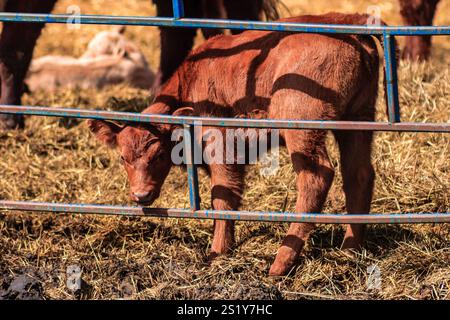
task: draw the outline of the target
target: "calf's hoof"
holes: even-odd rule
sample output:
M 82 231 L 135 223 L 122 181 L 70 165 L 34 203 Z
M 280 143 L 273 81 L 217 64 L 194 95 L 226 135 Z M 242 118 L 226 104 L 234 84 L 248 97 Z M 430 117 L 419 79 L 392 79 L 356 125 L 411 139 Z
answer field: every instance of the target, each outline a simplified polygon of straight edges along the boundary
M 287 246 L 282 246 L 279 250 L 277 255 L 269 271 L 269 276 L 283 276 L 287 274 L 292 267 L 296 261 L 298 257 L 298 252 Z
M 272 264 L 270 269 L 269 272 L 269 276 L 273 276 L 274 277 L 279 276 L 283 276 L 287 274 L 287 270 L 286 266 L 273 263 L 275 264 Z
M 207 263 L 209 263 L 209 264 L 213 262 L 216 258 L 220 256 L 220 254 L 216 252 L 210 252 L 207 258 Z
M 362 240 L 355 237 L 345 237 L 341 247 L 341 250 L 352 251 L 356 251 L 354 252 L 361 251 L 363 247 L 363 242 Z
M 0 128 L 6 130 L 19 129 L 23 129 L 24 127 L 24 117 L 20 115 L 1 115 L 0 113 Z
M 228 255 L 231 251 L 231 249 L 226 250 L 221 252 L 213 251 L 212 250 L 209 254 L 207 258 L 207 262 L 210 264 L 211 263 L 217 258 L 221 256 Z
M 218 257 L 221 256 L 227 255 L 231 252 L 234 245 L 234 241 L 225 242 L 221 242 L 217 243 L 213 241 L 212 247 L 207 259 L 208 263 L 210 263 Z

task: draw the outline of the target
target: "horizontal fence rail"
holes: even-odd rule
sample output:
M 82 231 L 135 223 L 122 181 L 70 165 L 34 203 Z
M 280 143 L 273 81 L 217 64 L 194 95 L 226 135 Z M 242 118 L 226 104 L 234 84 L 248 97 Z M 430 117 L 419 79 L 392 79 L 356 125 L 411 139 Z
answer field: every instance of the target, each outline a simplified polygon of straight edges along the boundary
M 386 34 L 396 36 L 431 35 L 450 35 L 450 26 L 378 26 L 374 25 L 368 26 L 315 24 L 284 22 L 270 22 L 238 20 L 186 18 L 164 17 L 124 16 L 98 15 L 78 15 L 75 23 L 84 24 L 147 26 L 178 27 L 203 28 L 238 29 L 269 31 L 295 32 L 314 33 L 336 33 L 351 34 L 382 35 Z M 3 13 L 0 13 L 0 21 L 5 22 L 50 23 L 57 23 L 61 24 L 74 23 L 74 15 L 68 14 L 40 14 L 18 13 Z
M 58 108 L 23 106 L 0 106 L 0 113 L 9 114 L 18 114 L 40 116 L 59 117 L 85 119 L 90 119 L 144 123 L 159 123 L 183 125 L 197 125 L 219 127 L 273 128 L 280 129 L 313 129 L 336 130 L 355 130 L 415 132 L 425 132 L 450 133 L 450 123 L 426 123 L 404 122 L 395 123 L 383 122 L 343 121 L 322 121 L 285 119 L 283 120 L 228 118 L 195 117 L 181 116 L 175 116 L 124 112 L 104 111 L 78 109 Z
M 252 128 L 348 130 L 432 132 L 450 133 L 450 123 L 433 123 L 401 122 L 398 94 L 398 81 L 396 74 L 395 36 L 432 35 L 450 35 L 450 26 L 414 26 L 340 25 L 308 24 L 304 23 L 245 21 L 237 20 L 184 18 L 183 0 L 173 0 L 173 17 L 116 16 L 102 15 L 42 14 L 20 13 L 0 13 L 0 22 L 80 24 L 147 26 L 201 28 L 239 29 L 269 31 L 338 34 L 381 35 L 384 46 L 384 56 L 386 63 L 386 75 L 388 114 L 389 122 L 323 121 L 314 121 L 285 119 L 269 120 L 194 117 L 177 117 L 162 115 L 76 109 L 0 105 L 0 113 L 85 119 L 92 119 L 139 123 L 162 123 L 183 125 L 190 136 L 186 141 L 187 159 L 192 158 L 194 138 L 192 133 L 195 126 L 241 127 Z M 197 166 L 187 163 L 190 209 L 172 209 L 124 206 L 31 202 L 0 200 L 0 210 L 8 210 L 32 212 L 40 212 L 134 216 L 169 218 L 189 218 L 281 222 L 302 222 L 336 224 L 386 224 L 409 223 L 450 223 L 450 212 L 438 213 L 366 214 L 355 214 L 349 215 L 335 214 L 255 212 L 244 211 L 200 210 L 200 200 L 198 186 Z
M 388 214 L 353 214 L 349 215 L 343 214 L 307 213 L 252 212 L 248 211 L 195 210 L 187 209 L 175 209 L 153 208 L 130 206 L 122 206 L 83 204 L 66 204 L 34 202 L 0 201 L 0 210 L 9 210 L 30 211 L 60 213 L 93 214 L 127 216 L 134 216 L 168 218 L 214 219 L 227 220 L 271 222 L 292 222 L 326 224 L 378 224 L 417 223 L 441 223 L 450 222 L 450 213 L 426 213 L 422 214 L 416 213 Z

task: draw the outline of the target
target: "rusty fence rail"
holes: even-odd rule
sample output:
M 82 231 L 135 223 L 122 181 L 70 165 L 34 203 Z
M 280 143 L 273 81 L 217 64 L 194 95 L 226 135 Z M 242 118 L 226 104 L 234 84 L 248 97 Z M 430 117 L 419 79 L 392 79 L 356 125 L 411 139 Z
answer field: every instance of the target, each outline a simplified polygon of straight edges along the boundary
M 150 26 L 268 30 L 284 32 L 326 33 L 381 35 L 384 43 L 384 56 L 386 63 L 386 72 L 388 115 L 388 122 L 322 121 L 292 120 L 269 120 L 187 117 L 90 110 L 6 105 L 0 106 L 0 113 L 87 119 L 98 119 L 131 122 L 166 123 L 183 125 L 188 133 L 192 133 L 196 125 L 256 128 L 344 130 L 355 130 L 450 133 L 450 123 L 433 123 L 401 122 L 398 93 L 397 64 L 395 53 L 395 36 L 430 35 L 450 35 L 450 26 L 394 27 L 373 25 L 366 26 L 333 25 L 275 22 L 244 21 L 219 19 L 200 19 L 184 18 L 183 0 L 172 0 L 174 17 L 137 17 L 98 15 L 79 15 L 75 21 L 81 24 L 130 25 Z M 436 213 L 368 214 L 354 214 L 350 215 L 336 214 L 270 212 L 201 210 L 198 183 L 197 168 L 192 160 L 193 154 L 194 135 L 190 134 L 189 139 L 185 139 L 187 150 L 187 165 L 190 209 L 180 209 L 150 208 L 135 206 L 117 206 L 86 204 L 49 203 L 0 200 L 0 210 L 14 210 L 30 212 L 41 212 L 135 216 L 169 218 L 188 218 L 278 222 L 304 222 L 337 224 L 348 223 L 353 224 L 450 223 L 450 212 Z M 38 23 L 68 23 L 75 20 L 73 15 L 57 14 L 0 13 L 0 21 L 5 22 Z

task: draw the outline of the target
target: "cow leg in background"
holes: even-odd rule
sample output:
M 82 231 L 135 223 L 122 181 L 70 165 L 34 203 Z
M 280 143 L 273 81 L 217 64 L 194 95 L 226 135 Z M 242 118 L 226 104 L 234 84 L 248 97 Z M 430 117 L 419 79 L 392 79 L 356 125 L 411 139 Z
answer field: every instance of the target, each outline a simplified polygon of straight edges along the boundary
M 436 7 L 439 1 L 440 0 L 400 0 L 401 11 L 400 11 L 405 25 L 424 26 L 432 25 L 434 16 L 436 11 Z M 405 46 L 402 55 L 403 59 L 419 60 L 420 61 L 428 59 L 430 55 L 431 47 L 431 36 L 407 36 L 405 42 Z
M 160 66 L 155 81 L 153 89 L 157 91 L 172 75 L 185 59 L 192 48 L 197 29 L 193 28 L 178 28 L 160 27 L 160 41 L 161 47 Z M 203 16 L 201 0 L 186 0 L 184 3 L 185 17 L 200 18 Z M 164 0 L 153 0 L 157 7 L 157 15 L 163 17 L 173 17 L 172 1 Z
M 213 19 L 226 19 L 227 17 L 223 3 L 223 0 L 203 0 L 202 4 L 203 8 L 204 18 Z M 203 28 L 201 31 L 204 37 L 208 39 L 212 37 L 223 33 L 222 29 Z
M 211 191 L 211 196 L 212 206 L 214 210 L 238 210 L 240 206 L 241 202 L 244 184 L 243 182 L 245 169 L 243 165 L 223 165 L 211 164 L 209 168 L 210 170 L 212 190 Z M 210 259 L 212 259 L 219 255 L 228 253 L 234 244 L 234 221 L 226 220 L 214 220 L 214 234 L 211 249 Z
M 228 19 L 237 20 L 260 20 L 263 7 L 263 0 L 243 0 L 239 1 L 233 0 L 223 0 L 227 15 Z M 239 34 L 245 30 L 230 30 L 234 34 Z
M 275 20 L 279 19 L 278 4 L 279 6 L 278 0 L 245 0 L 241 1 L 231 0 L 203 0 L 205 18 L 219 19 L 248 20 L 261 20 L 263 12 L 268 19 L 269 20 Z M 202 29 L 202 32 L 206 39 L 222 33 L 222 30 L 216 29 Z M 234 35 L 242 32 L 245 30 L 230 30 Z
M 0 103 L 3 105 L 20 105 L 24 89 L 24 79 L 28 70 L 36 43 L 44 24 L 28 23 L 14 23 L 8 22 L 4 24 L 0 40 L 0 66 L 1 88 L 1 96 Z M 42 13 L 49 13 L 53 8 L 57 0 L 41 0 L 37 1 L 19 0 L 11 0 L 6 3 L 5 10 L 7 12 Z M 24 121 L 23 116 L 7 115 L 0 115 L 0 126 L 8 129 L 24 127 Z

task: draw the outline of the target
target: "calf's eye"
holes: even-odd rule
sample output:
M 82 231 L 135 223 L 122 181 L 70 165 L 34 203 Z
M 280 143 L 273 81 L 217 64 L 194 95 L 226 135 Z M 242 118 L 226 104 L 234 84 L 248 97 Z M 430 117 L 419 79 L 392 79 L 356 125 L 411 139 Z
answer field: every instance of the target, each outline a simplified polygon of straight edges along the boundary
M 150 164 L 155 162 L 161 158 L 162 158 L 163 154 L 162 152 L 160 153 L 159 153 L 153 157 L 150 161 Z

